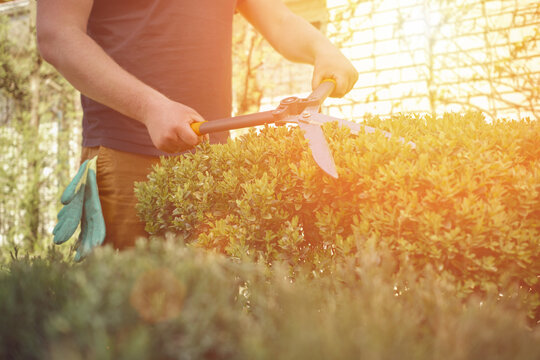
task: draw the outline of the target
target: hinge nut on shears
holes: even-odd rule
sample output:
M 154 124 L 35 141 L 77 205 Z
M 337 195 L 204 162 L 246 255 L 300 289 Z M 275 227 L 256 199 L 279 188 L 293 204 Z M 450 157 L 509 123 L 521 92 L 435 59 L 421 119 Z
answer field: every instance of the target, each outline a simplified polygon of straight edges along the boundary
M 308 111 L 303 111 L 298 119 L 300 121 L 306 123 L 311 123 L 311 113 L 307 112 Z

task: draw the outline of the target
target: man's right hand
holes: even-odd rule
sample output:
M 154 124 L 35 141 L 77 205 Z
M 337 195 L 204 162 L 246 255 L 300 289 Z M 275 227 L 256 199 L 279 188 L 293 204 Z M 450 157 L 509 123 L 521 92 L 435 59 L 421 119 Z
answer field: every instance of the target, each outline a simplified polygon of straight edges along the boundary
M 178 153 L 192 148 L 201 142 L 204 137 L 200 137 L 191 129 L 190 124 L 196 122 L 201 122 L 205 121 L 202 116 L 193 109 L 180 103 L 165 98 L 151 106 L 151 109 L 143 117 L 142 122 L 146 125 L 152 141 L 155 147 L 160 150 L 170 153 Z

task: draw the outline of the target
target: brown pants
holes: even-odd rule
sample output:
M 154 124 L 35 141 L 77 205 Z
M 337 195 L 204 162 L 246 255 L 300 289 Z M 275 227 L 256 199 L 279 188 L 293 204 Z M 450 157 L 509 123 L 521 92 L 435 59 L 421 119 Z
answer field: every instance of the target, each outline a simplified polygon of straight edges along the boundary
M 104 244 L 112 244 L 114 248 L 120 249 L 134 245 L 136 239 L 140 237 L 147 237 L 148 235 L 144 229 L 144 223 L 138 218 L 135 207 L 137 202 L 134 192 L 134 182 L 147 181 L 147 176 L 153 165 L 159 162 L 158 157 L 130 153 L 99 146 L 100 147 L 83 147 L 81 157 L 81 163 L 98 155 L 97 166 L 97 180 L 100 200 L 106 227 L 106 236 Z

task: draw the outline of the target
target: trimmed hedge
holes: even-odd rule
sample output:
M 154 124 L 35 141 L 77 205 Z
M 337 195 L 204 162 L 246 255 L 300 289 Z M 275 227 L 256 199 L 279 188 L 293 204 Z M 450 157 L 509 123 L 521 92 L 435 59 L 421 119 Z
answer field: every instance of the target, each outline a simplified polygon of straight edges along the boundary
M 172 232 L 188 243 L 225 253 L 235 258 L 258 260 L 271 264 L 276 261 L 287 261 L 293 273 L 305 268 L 316 274 L 331 272 L 336 264 L 363 249 L 368 241 L 385 246 L 398 258 L 404 258 L 419 270 L 429 265 L 442 275 L 453 277 L 462 298 L 475 293 L 500 292 L 515 283 L 528 291 L 529 297 L 526 301 L 533 317 L 539 318 L 540 234 L 540 124 L 535 121 L 498 121 L 488 124 L 479 113 L 464 114 L 447 114 L 437 119 L 403 115 L 389 119 L 368 118 L 365 123 L 397 135 L 388 141 L 381 133 L 350 135 L 347 129 L 331 124 L 324 127 L 338 169 L 339 179 L 334 179 L 324 174 L 313 161 L 306 142 L 297 128 L 265 128 L 224 145 L 201 145 L 196 153 L 180 157 L 163 159 L 150 175 L 148 181 L 138 185 L 139 213 L 151 235 L 162 235 Z M 400 142 L 397 136 L 416 142 L 416 150 Z
M 363 253 L 352 256 L 336 266 L 334 276 L 315 279 L 300 272 L 293 283 L 287 275 L 287 266 L 275 262 L 271 273 L 264 266 L 246 262 L 234 262 L 223 256 L 186 247 L 169 239 L 168 241 L 139 242 L 136 248 L 116 253 L 109 247 L 100 247 L 82 263 L 67 263 L 56 252 L 36 258 L 26 257 L 16 259 L 0 267 L 0 359 L 296 359 L 457 359 L 538 359 L 540 355 L 540 329 L 528 329 L 523 321 L 524 313 L 516 307 L 515 299 L 498 297 L 496 293 L 480 302 L 477 298 L 465 303 L 455 297 L 456 290 L 451 280 L 429 269 L 419 273 L 405 265 L 395 271 L 395 257 L 388 249 L 367 247 Z

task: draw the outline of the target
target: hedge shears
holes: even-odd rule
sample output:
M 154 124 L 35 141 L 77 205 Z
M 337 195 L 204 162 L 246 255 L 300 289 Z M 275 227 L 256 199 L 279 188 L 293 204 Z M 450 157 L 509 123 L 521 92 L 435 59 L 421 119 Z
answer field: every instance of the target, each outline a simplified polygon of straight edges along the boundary
M 269 124 L 282 125 L 289 123 L 297 124 L 304 133 L 312 153 L 313 158 L 320 168 L 330 176 L 338 179 L 338 175 L 335 163 L 322 129 L 322 125 L 329 122 L 336 122 L 341 126 L 347 126 L 354 135 L 363 130 L 367 133 L 373 133 L 378 130 L 372 127 L 345 120 L 320 113 L 320 107 L 323 102 L 334 90 L 336 83 L 334 79 L 326 79 L 306 98 L 290 97 L 284 98 L 276 109 L 257 113 L 209 121 L 192 123 L 191 126 L 194 132 L 199 136 L 211 133 Z M 380 130 L 388 139 L 393 135 L 388 132 Z M 414 143 L 408 141 L 409 146 L 415 147 Z M 400 141 L 405 142 L 400 136 Z

